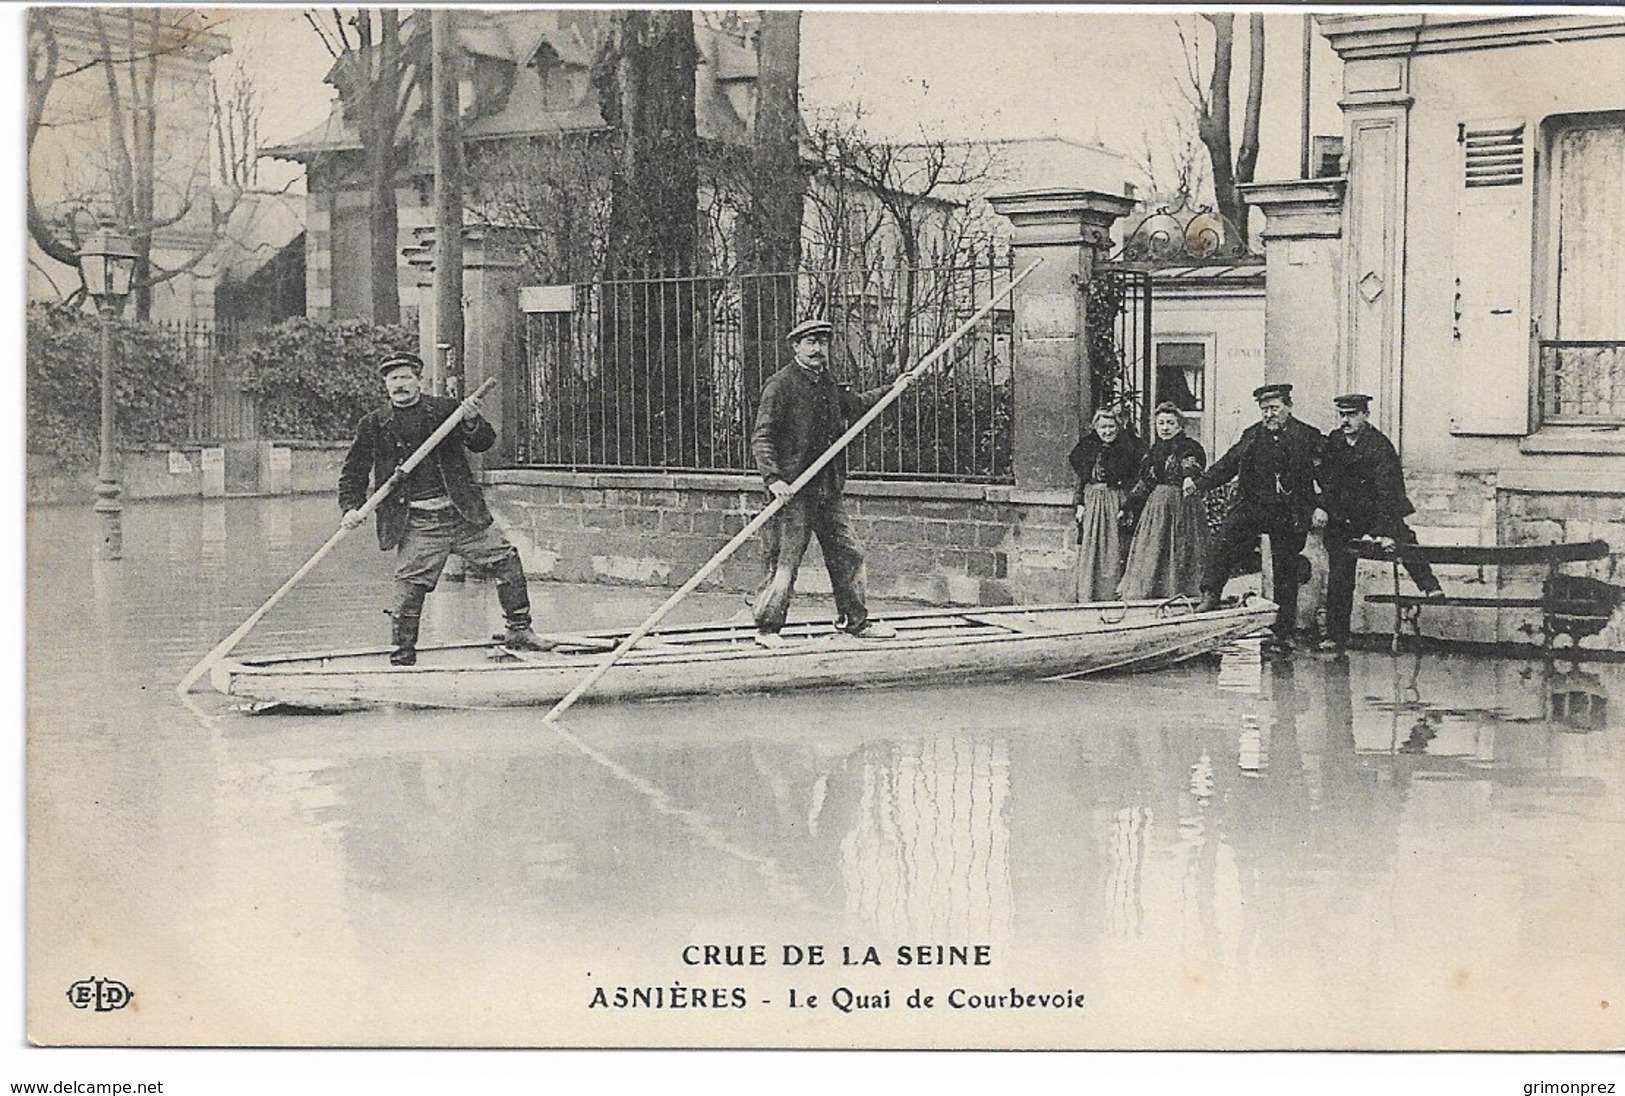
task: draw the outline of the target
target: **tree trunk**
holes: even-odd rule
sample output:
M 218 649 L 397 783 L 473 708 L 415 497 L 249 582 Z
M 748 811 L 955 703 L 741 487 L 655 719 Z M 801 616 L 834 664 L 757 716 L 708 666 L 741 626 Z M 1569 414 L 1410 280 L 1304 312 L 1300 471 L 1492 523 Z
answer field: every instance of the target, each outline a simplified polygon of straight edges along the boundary
M 156 83 L 161 30 L 159 10 L 151 9 L 145 16 L 146 37 L 135 34 L 132 20 L 130 43 L 143 42 L 147 56 L 130 66 L 133 179 L 134 248 L 138 256 L 134 282 L 135 318 L 143 321 L 150 318 L 152 306 L 152 288 L 155 278 L 151 252 L 157 213 L 155 192 L 156 182 Z
M 368 122 L 363 137 L 369 170 L 370 250 L 372 321 L 378 324 L 399 324 L 400 316 L 397 265 L 396 141 L 399 127 L 399 11 L 387 8 L 375 13 L 380 22 L 374 47 L 377 56 L 364 58 L 369 84 L 367 95 Z
M 748 414 L 755 405 L 762 384 L 782 357 L 783 335 L 796 321 L 796 272 L 799 266 L 806 180 L 801 166 L 799 96 L 800 11 L 774 9 L 762 11 L 757 44 L 758 66 L 757 95 L 750 165 L 751 203 L 742 244 L 745 278 L 742 303 L 744 348 L 741 397 Z
M 693 440 L 711 435 L 699 425 L 709 406 L 709 371 L 696 368 L 693 337 L 696 294 L 691 284 L 670 280 L 694 271 L 698 241 L 698 161 L 694 107 L 697 52 L 691 11 L 618 10 L 592 70 L 602 112 L 615 133 L 606 273 L 613 279 L 659 276 L 667 280 L 609 285 L 600 320 L 605 366 L 612 371 L 613 410 L 606 408 L 605 443 L 612 463 L 663 466 L 708 460 L 708 452 L 694 452 Z
M 1199 135 L 1208 152 L 1212 168 L 1216 203 L 1220 214 L 1228 223 L 1241 226 L 1233 158 L 1230 125 L 1230 87 L 1233 63 L 1234 16 L 1230 14 L 1203 14 L 1215 31 L 1214 62 L 1207 94 L 1197 121 Z
M 697 137 L 694 112 L 697 53 L 691 11 L 617 11 L 593 71 L 603 116 L 615 132 L 616 145 L 609 241 L 610 276 L 656 272 L 683 273 L 693 269 L 698 237 Z
M 1248 183 L 1254 180 L 1259 148 L 1259 137 L 1265 66 L 1265 29 L 1262 13 L 1253 13 L 1249 18 L 1250 41 L 1249 81 L 1241 141 L 1237 153 L 1235 179 L 1236 184 Z M 1235 223 L 1241 235 L 1238 245 L 1246 248 L 1249 239 L 1248 224 L 1250 209 L 1238 188 L 1236 198 L 1238 213 Z

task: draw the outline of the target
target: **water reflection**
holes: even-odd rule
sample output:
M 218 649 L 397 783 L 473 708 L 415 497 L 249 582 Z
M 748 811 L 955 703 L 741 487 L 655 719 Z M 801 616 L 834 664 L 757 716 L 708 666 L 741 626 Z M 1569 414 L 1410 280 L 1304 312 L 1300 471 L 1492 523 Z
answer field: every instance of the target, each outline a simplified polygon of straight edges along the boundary
M 1499 1045 L 1591 1039 L 1602 1020 L 1575 1021 L 1578 999 L 1606 1000 L 1623 981 L 1625 763 L 1608 695 L 1621 687 L 1621 667 L 1375 653 L 1263 663 L 1252 644 L 1157 674 L 1087 681 L 900 690 L 840 689 L 794 697 L 577 707 L 558 731 L 538 725 L 539 712 L 371 712 L 339 717 L 248 717 L 200 694 L 201 721 L 180 705 L 169 685 L 268 594 L 330 530 L 331 504 L 326 500 L 229 500 L 130 508 L 123 565 L 92 567 L 89 514 L 48 509 L 29 513 L 31 1000 L 53 1000 L 89 954 L 117 960 L 154 991 L 141 1022 L 222 1038 L 376 1039 L 379 1023 L 455 1041 L 542 1041 L 562 1022 L 579 1025 L 582 978 L 673 979 L 680 947 L 700 939 L 994 944 L 997 981 L 1062 978 L 1090 994 L 1098 1027 L 1059 1040 L 1127 1045 Z M 374 644 L 388 567 L 372 545 L 352 537 L 248 641 L 257 650 Z M 659 599 L 647 591 L 538 585 L 539 611 L 581 627 L 635 622 Z M 446 638 L 478 635 L 495 618 L 490 588 L 473 581 L 434 594 L 430 628 Z M 288 1008 L 241 1002 L 243 984 L 287 987 Z M 534 985 L 495 1016 L 483 1008 L 496 986 Z M 688 619 L 732 614 L 737 598 L 698 598 Z M 960 1046 L 1000 1032 L 987 1024 L 960 1032 Z
M 1583 671 L 1577 667 L 1562 672 L 1549 663 L 1544 663 L 1548 699 L 1547 716 L 1567 729 L 1585 732 L 1605 729 L 1608 725 L 1608 693 L 1600 675 Z

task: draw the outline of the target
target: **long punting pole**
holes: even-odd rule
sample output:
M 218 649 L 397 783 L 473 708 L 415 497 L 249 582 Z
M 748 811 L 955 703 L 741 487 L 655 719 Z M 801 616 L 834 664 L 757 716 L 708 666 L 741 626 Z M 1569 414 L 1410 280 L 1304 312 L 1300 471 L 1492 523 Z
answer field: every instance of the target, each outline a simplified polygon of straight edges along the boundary
M 931 366 L 982 319 L 1041 263 L 1036 259 L 911 369 L 899 375 L 888 392 L 827 449 L 791 484 L 788 493 L 775 498 L 650 616 L 624 639 L 578 684 L 543 717 L 543 723 L 553 723 L 600 679 L 621 657 L 641 640 L 679 603 L 735 552 L 791 498 L 816 477 L 818 473 Z
M 217 661 L 231 651 L 271 608 L 308 574 L 351 530 L 342 524 L 304 565 L 299 568 L 265 603 L 191 669 L 177 686 L 177 691 L 184 696 L 204 673 Z M 357 511 L 363 520 L 372 513 L 413 469 L 465 418 L 470 405 L 496 384 L 498 378 L 490 377 L 457 407 L 449 417 L 395 471 L 366 501 Z

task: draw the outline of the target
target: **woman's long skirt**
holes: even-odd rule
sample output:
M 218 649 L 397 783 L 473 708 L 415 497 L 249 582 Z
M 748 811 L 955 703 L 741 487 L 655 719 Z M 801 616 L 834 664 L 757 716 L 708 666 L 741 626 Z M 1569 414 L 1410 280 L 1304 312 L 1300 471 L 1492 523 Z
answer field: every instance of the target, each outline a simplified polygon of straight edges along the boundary
M 1200 497 L 1185 498 L 1180 488 L 1173 485 L 1158 485 L 1152 490 L 1142 511 L 1127 557 L 1124 574 L 1118 589 L 1119 596 L 1126 600 L 1198 595 L 1208 548 L 1208 531 L 1204 504 Z
M 1125 501 L 1125 491 L 1103 484 L 1090 484 L 1085 487 L 1076 572 L 1076 597 L 1079 602 L 1107 601 L 1116 599 L 1116 587 L 1122 575 L 1126 539 L 1119 529 L 1117 516 Z

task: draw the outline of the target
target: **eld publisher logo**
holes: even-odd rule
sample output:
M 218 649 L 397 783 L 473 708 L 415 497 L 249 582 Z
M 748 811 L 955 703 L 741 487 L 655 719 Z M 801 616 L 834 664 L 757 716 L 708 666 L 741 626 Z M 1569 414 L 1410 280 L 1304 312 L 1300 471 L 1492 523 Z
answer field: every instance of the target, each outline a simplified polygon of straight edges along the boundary
M 93 1009 L 98 1012 L 113 1011 L 127 1007 L 134 994 L 124 983 L 111 979 L 90 978 L 75 982 L 66 992 L 71 1005 L 78 1009 Z

